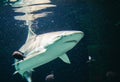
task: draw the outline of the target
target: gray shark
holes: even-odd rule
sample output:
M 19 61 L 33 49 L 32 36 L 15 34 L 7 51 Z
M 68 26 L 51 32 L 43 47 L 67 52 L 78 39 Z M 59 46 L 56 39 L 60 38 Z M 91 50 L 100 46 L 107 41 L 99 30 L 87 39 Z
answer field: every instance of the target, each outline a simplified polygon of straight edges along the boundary
M 15 68 L 16 70 L 14 74 L 17 73 L 18 73 L 27 79 L 28 82 L 32 82 L 31 78 L 32 70 L 35 68 L 45 64 L 57 58 L 59 58 L 64 61 L 64 62 L 69 64 L 71 63 L 66 53 L 67 52 L 73 48 L 82 38 L 84 35 L 85 34 L 81 31 L 61 31 L 46 33 L 38 35 L 36 35 L 29 27 L 28 35 L 27 39 L 25 43 L 19 50 L 20 51 L 23 53 L 24 53 L 25 57 L 23 60 L 19 60 L 15 59 L 15 64 L 14 62 Z

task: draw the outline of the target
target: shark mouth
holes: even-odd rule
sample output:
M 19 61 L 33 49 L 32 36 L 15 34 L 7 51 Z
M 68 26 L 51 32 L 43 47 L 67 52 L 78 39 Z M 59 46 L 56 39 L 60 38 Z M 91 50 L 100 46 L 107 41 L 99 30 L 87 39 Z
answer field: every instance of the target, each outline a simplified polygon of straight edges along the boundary
M 64 42 L 66 43 L 77 43 L 79 41 L 75 40 L 70 40 L 68 41 Z

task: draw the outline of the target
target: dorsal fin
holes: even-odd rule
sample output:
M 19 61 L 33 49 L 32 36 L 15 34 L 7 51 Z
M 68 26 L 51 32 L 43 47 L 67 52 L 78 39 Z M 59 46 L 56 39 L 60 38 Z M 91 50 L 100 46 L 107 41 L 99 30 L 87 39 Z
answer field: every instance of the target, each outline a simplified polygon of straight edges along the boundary
M 26 42 L 27 42 L 32 38 L 36 36 L 36 34 L 32 31 L 31 27 L 28 27 L 28 34 Z

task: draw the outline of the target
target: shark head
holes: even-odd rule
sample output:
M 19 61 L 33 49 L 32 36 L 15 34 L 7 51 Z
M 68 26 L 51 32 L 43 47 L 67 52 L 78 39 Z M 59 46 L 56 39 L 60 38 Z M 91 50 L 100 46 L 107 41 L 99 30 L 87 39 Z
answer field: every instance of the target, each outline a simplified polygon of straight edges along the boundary
M 49 44 L 45 47 L 48 47 L 54 44 L 54 45 L 56 49 L 57 51 L 57 49 L 61 52 L 66 52 L 73 48 L 81 39 L 83 37 L 84 33 L 80 31 L 61 31 L 57 32 L 53 32 L 45 34 L 45 36 L 48 36 L 44 38 L 43 37 L 43 42 L 42 40 L 43 44 Z
M 59 58 L 65 62 L 65 63 L 69 63 L 70 65 L 70 61 L 66 53 L 67 52 L 73 48 L 82 38 L 84 35 L 85 34 L 81 31 L 61 31 L 46 33 L 38 35 L 34 34 L 33 32 L 29 30 L 28 35 L 28 37 L 25 43 L 19 50 L 20 51 L 25 54 L 25 58 L 23 60 L 19 61 L 15 61 L 15 66 L 16 72 L 14 73 L 19 73 L 23 76 L 29 81 L 27 82 L 31 82 L 31 70 L 33 70 L 35 68 L 45 64 L 57 58 Z

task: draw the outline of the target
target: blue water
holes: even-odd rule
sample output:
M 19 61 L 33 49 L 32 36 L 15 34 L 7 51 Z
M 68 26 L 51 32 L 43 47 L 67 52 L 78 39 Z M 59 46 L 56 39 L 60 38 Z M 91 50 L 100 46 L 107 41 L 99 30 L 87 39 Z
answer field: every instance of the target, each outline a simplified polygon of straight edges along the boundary
M 44 17 L 37 20 L 38 22 L 38 28 L 34 31 L 38 34 L 55 31 L 66 30 L 79 30 L 84 32 L 85 34 L 84 38 L 79 42 L 79 44 L 70 51 L 67 53 L 70 59 L 72 64 L 68 65 L 63 62 L 59 59 L 57 59 L 51 62 L 40 67 L 35 69 L 32 76 L 33 82 L 45 82 L 45 77 L 52 71 L 54 71 L 55 76 L 55 80 L 52 81 L 55 82 L 107 82 L 119 82 L 119 67 L 119 54 L 120 52 L 119 47 L 120 41 L 119 37 L 120 31 L 120 23 L 119 25 L 120 17 L 120 11 L 119 13 L 120 6 L 120 2 L 119 0 L 113 1 L 115 0 L 96 0 L 98 1 L 92 0 L 60 0 L 51 0 L 53 4 L 54 4 L 58 6 L 56 8 L 46 9 L 40 12 L 48 11 L 52 11 L 54 14 L 50 16 Z M 14 59 L 11 55 L 14 51 L 19 49 L 22 46 L 26 39 L 27 35 L 27 27 L 23 25 L 24 23 L 25 22 L 21 21 L 14 20 L 14 16 L 19 14 L 20 13 L 15 13 L 12 9 L 12 7 L 8 5 L 4 6 L 1 5 L 0 8 L 0 82 L 26 82 L 26 80 L 22 78 L 19 74 L 13 75 L 13 73 L 15 70 L 13 66 L 11 65 L 14 63 Z M 94 57 L 96 61 L 90 63 L 86 63 L 87 60 L 89 55 L 93 56 Z M 110 71 L 115 72 L 115 76 L 114 76 L 111 81 L 111 75 L 110 77 L 106 76 L 106 73 Z

